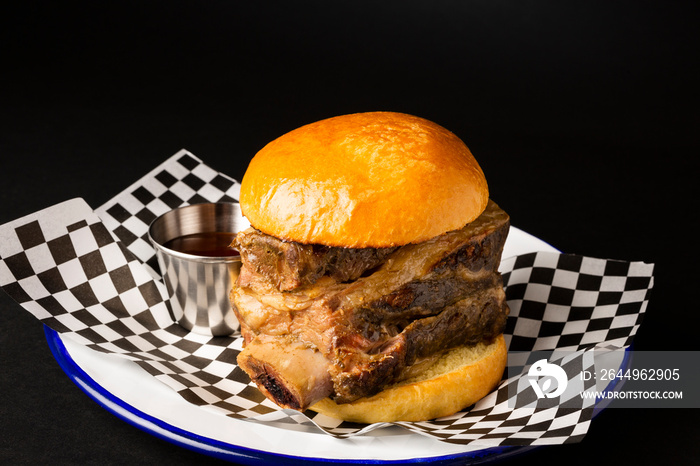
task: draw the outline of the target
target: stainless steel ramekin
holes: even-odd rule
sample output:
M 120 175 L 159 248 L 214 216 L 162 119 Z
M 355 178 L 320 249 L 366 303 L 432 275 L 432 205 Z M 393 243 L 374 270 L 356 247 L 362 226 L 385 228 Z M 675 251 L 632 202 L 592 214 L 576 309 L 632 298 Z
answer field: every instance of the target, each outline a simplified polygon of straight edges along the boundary
M 235 233 L 247 228 L 249 224 L 241 214 L 240 207 L 238 203 L 201 203 L 178 208 L 163 214 L 152 222 L 148 231 L 149 238 L 155 248 L 159 266 L 169 294 L 171 306 L 176 320 L 181 326 L 196 333 L 215 336 L 230 335 L 239 329 L 239 324 L 231 307 L 228 296 L 232 286 L 237 279 L 241 264 L 239 256 L 214 257 L 188 254 L 163 246 L 170 241 L 181 236 L 200 233 L 223 232 Z

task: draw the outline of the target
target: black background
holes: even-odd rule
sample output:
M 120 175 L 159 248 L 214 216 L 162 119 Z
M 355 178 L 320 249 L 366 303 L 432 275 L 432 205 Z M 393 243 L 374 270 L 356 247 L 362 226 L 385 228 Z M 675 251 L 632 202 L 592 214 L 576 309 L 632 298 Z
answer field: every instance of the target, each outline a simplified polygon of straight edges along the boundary
M 441 1 L 242 2 L 209 0 L 196 2 L 25 2 L 0 12 L 0 224 L 72 197 L 81 197 L 96 208 L 178 150 L 185 147 L 214 168 L 240 180 L 251 157 L 270 140 L 298 126 L 330 116 L 361 111 L 386 110 L 414 113 L 443 125 L 465 140 L 486 173 L 492 197 L 511 215 L 513 224 L 565 251 L 597 257 L 655 262 L 655 284 L 648 311 L 635 343 L 636 350 L 696 350 L 698 321 L 697 289 L 698 135 L 698 11 L 693 2 L 643 1 Z M 102 409 L 69 380 L 52 358 L 37 320 L 0 292 L 0 463 L 179 464 L 218 462 L 145 434 Z M 528 460 L 558 464 L 694 464 L 700 457 L 698 411 L 674 409 L 607 409 L 593 423 L 581 444 L 542 448 L 528 455 Z

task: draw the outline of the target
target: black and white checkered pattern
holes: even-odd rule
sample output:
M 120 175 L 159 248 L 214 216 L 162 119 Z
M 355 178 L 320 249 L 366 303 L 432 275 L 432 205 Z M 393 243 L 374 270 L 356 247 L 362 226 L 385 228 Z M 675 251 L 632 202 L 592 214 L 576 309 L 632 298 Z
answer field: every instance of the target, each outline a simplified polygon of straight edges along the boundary
M 243 344 L 240 337 L 209 337 L 185 331 L 173 322 L 165 288 L 153 264 L 154 252 L 145 235 L 151 220 L 172 208 L 196 202 L 231 201 L 237 199 L 240 185 L 229 177 L 215 172 L 191 154 L 182 150 L 95 212 L 81 199 L 74 199 L 0 226 L 0 284 L 10 296 L 49 327 L 91 348 L 133 360 L 188 401 L 235 418 L 270 422 L 291 428 L 314 423 L 328 433 L 340 437 L 362 434 L 379 427 L 340 422 L 318 414 L 290 412 L 280 409 L 259 392 L 235 362 Z M 540 252 L 503 261 L 502 268 L 511 312 L 506 333 L 511 352 L 556 349 L 576 350 L 576 356 L 565 364 L 569 376 L 582 367 L 589 367 L 587 352 L 596 345 L 627 346 L 638 328 L 652 284 L 652 265 L 603 260 L 571 255 Z M 526 388 L 517 377 L 503 381 L 497 390 L 470 409 L 441 420 L 417 423 L 399 423 L 407 429 L 452 443 L 485 445 L 527 445 L 578 441 L 586 434 L 592 407 L 579 399 L 556 403 L 513 409 L 512 397 Z
M 233 179 L 212 169 L 186 150 L 181 150 L 141 179 L 95 211 L 110 231 L 143 263 L 147 264 L 156 277 L 160 277 L 155 260 L 155 252 L 148 239 L 147 232 L 150 223 L 159 216 L 178 207 L 205 202 L 237 202 L 241 185 Z
M 504 283 L 511 312 L 506 329 L 510 351 L 533 351 L 557 349 L 575 351 L 604 342 L 621 347 L 629 346 L 640 324 L 652 285 L 653 264 L 594 259 L 576 255 L 562 254 L 536 254 L 532 253 L 507 260 L 502 264 Z

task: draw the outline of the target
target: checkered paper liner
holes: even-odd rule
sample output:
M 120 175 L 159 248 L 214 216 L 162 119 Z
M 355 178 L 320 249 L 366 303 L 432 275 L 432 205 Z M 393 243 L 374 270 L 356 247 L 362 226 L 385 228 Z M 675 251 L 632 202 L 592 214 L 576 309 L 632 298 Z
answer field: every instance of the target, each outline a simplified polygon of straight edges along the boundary
M 187 401 L 237 419 L 269 423 L 283 429 L 314 425 L 331 436 L 346 437 L 366 433 L 387 424 L 362 425 L 338 421 L 316 413 L 282 410 L 263 396 L 236 363 L 236 357 L 242 348 L 242 337 L 210 337 L 189 332 L 175 323 L 147 235 L 148 224 L 159 215 L 177 207 L 200 202 L 237 201 L 240 183 L 206 166 L 201 160 L 183 149 L 94 212 L 82 199 L 73 199 L 0 226 L 0 286 L 25 309 L 55 331 L 94 350 L 131 360 L 174 390 Z M 501 268 L 511 313 L 504 333 L 511 351 L 535 351 L 560 350 L 574 353 L 561 363 L 571 384 L 584 384 L 580 390 L 595 390 L 595 383 L 578 380 L 582 369 L 593 367 L 592 350 L 597 347 L 628 347 L 640 324 L 653 283 L 653 264 L 625 262 L 546 252 L 537 252 L 503 260 Z M 576 397 L 566 400 L 541 399 L 523 408 L 513 408 L 513 398 L 528 389 L 521 376 L 502 380 L 499 388 L 470 408 L 440 420 L 396 423 L 411 431 L 452 443 L 490 446 L 553 444 L 579 441 L 586 434 L 594 406 L 593 398 Z

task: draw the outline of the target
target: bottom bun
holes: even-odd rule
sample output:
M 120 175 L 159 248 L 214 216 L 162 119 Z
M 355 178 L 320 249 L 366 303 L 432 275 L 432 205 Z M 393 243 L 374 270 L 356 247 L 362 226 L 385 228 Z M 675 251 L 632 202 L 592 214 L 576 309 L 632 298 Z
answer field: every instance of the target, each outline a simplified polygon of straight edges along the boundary
M 500 382 L 507 363 L 507 351 L 504 336 L 500 335 L 490 343 L 480 343 L 474 346 L 454 348 L 443 355 L 436 362 L 420 375 L 394 385 L 371 397 L 363 398 L 350 403 L 338 404 L 327 397 L 313 405 L 309 409 L 334 418 L 352 422 L 367 423 L 407 421 L 412 422 L 422 421 L 451 415 L 477 402 L 491 392 Z

